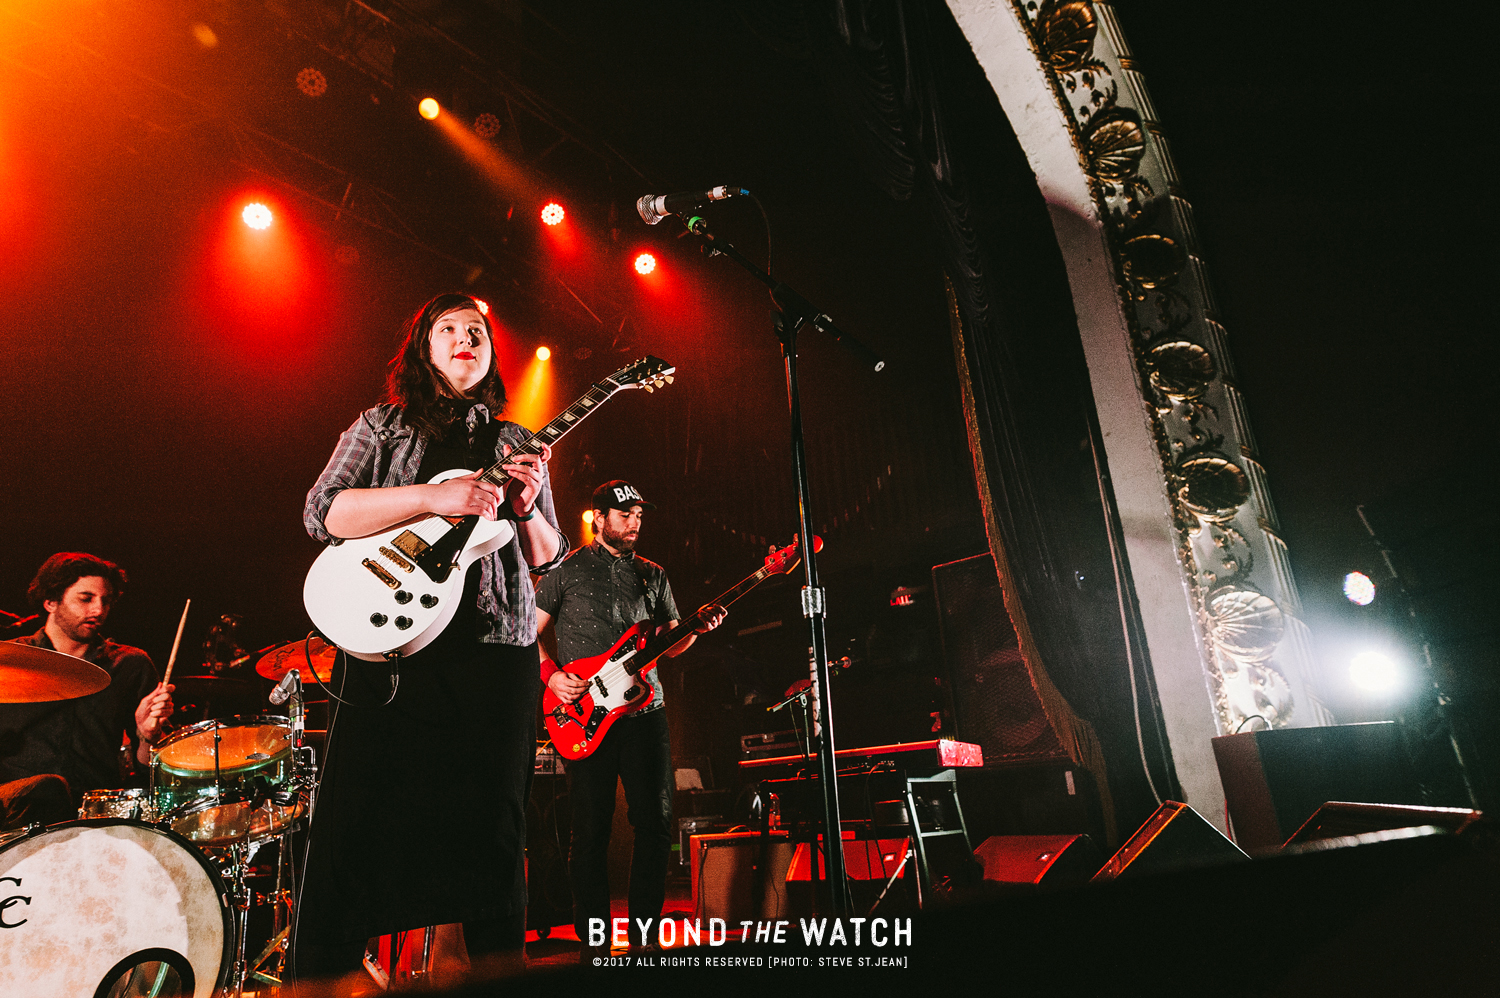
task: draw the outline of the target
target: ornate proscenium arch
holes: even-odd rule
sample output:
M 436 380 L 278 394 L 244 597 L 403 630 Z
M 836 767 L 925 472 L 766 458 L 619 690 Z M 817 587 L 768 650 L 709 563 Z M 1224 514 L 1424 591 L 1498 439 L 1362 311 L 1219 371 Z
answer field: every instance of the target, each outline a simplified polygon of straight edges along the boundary
M 1184 197 L 1151 101 L 1111 6 L 1084 0 L 947 0 L 999 100 L 1038 182 L 1063 257 L 1151 662 L 1176 775 L 1189 801 L 1208 818 L 1222 823 L 1223 796 L 1208 740 L 1258 717 L 1274 727 L 1331 723 L 1316 695 L 1313 658 L 1290 567 L 1235 377 L 1231 358 L 1198 249 L 1191 208 Z

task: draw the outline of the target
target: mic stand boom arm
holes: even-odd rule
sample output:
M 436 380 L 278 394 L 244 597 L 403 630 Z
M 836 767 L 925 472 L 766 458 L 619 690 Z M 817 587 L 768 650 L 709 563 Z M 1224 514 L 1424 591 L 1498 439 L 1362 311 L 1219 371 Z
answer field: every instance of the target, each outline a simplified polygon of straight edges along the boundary
M 687 219 L 687 229 L 700 238 L 708 256 L 722 253 L 768 287 L 778 312 L 773 325 L 782 348 L 790 412 L 792 462 L 798 502 L 799 537 L 812 537 L 809 491 L 796 362 L 796 335 L 806 323 L 828 334 L 878 372 L 886 365 L 866 346 L 837 328 L 828 316 L 814 310 L 810 303 L 787 285 L 777 281 L 738 251 L 732 244 L 714 238 L 701 215 Z M 830 915 L 840 916 L 852 913 L 843 855 L 828 650 L 825 627 L 826 593 L 820 583 L 814 545 L 804 543 L 802 608 L 809 625 L 820 716 L 811 723 L 822 730 L 818 741 L 818 770 L 824 801 L 823 843 Z

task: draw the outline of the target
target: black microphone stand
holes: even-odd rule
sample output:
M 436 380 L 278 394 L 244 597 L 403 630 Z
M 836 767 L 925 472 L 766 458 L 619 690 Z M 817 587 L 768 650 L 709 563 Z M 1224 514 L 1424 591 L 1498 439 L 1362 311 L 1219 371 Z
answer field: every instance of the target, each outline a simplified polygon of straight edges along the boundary
M 796 336 L 809 323 L 852 351 L 877 372 L 884 368 L 884 362 L 863 344 L 839 330 L 827 315 L 816 311 L 807 300 L 749 260 L 730 243 L 714 238 L 701 215 L 687 218 L 687 229 L 700 238 L 706 255 L 722 254 L 735 262 L 768 287 L 778 312 L 773 324 L 783 354 L 791 424 L 791 448 L 804 570 L 802 608 L 809 625 L 821 717 L 814 720 L 822 730 L 818 740 L 819 772 L 824 803 L 823 839 L 830 914 L 836 917 L 852 912 L 843 854 L 828 651 L 825 632 L 826 594 L 820 583 L 814 546 L 808 539 L 814 536 L 811 520 L 809 491 L 796 362 Z M 816 879 L 817 864 L 814 856 L 811 872 Z

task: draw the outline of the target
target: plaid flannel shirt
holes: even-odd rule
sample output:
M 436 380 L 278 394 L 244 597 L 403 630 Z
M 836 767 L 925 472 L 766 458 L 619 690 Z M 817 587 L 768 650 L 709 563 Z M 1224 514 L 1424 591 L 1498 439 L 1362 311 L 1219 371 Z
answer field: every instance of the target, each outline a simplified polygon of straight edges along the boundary
M 310 536 L 326 544 L 340 543 L 327 532 L 324 520 L 335 496 L 344 489 L 414 485 L 425 452 L 426 438 L 404 423 L 399 405 L 383 404 L 365 411 L 341 436 L 334 453 L 307 496 L 303 522 Z M 481 560 L 481 576 L 478 598 L 479 642 L 522 646 L 536 641 L 534 592 L 530 573 L 545 573 L 560 564 L 569 549 L 568 537 L 558 528 L 549 476 L 544 473 L 543 487 L 536 504 L 537 511 L 559 535 L 559 551 L 552 561 L 528 568 L 518 537 Z M 495 459 L 503 457 L 502 444 L 515 448 L 532 434 L 517 423 L 501 421 Z M 486 406 L 476 403 L 470 410 L 465 421 L 471 432 L 479 421 L 491 418 Z

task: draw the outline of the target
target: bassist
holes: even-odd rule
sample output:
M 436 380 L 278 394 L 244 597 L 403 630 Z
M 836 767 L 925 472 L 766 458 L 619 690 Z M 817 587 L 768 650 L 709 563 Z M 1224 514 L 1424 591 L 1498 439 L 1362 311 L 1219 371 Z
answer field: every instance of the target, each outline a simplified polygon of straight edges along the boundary
M 598 918 L 611 927 L 607 859 L 617 780 L 622 783 L 634 836 L 629 889 L 630 939 L 645 946 L 637 920 L 659 919 L 665 896 L 665 881 L 673 835 L 672 798 L 674 787 L 670 742 L 660 680 L 654 668 L 646 674 L 653 693 L 646 707 L 618 719 L 588 757 L 567 763 L 572 820 L 570 873 L 575 900 L 575 927 L 588 955 L 589 918 Z M 540 677 L 563 703 L 574 703 L 588 688 L 587 681 L 566 671 L 567 663 L 606 651 L 636 622 L 649 619 L 664 628 L 678 627 L 679 615 L 666 574 L 660 566 L 634 553 L 645 509 L 653 508 L 630 483 L 616 480 L 603 484 L 593 493 L 594 543 L 577 551 L 540 582 L 537 591 L 537 618 L 540 631 L 554 623 L 558 657 L 564 668 L 543 657 Z M 712 605 L 698 612 L 697 633 L 706 633 L 724 620 L 725 609 Z M 670 657 L 683 653 L 696 639 L 691 637 L 667 652 Z

